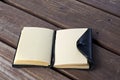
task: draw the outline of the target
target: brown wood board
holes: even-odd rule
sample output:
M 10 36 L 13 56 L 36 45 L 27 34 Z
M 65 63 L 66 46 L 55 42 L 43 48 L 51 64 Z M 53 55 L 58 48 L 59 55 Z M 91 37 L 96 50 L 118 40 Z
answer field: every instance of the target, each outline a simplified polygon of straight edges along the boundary
M 46 27 L 52 29 L 59 29 L 54 26 L 44 21 L 33 16 L 26 13 L 11 6 L 5 4 L 1 2 L 0 3 L 0 40 L 4 41 L 5 42 L 15 48 L 16 48 L 17 41 L 18 40 L 13 38 L 18 38 L 20 34 L 21 29 L 25 26 L 31 26 L 42 27 Z
M 7 3 L 15 6 L 33 15 L 43 19 L 49 22 L 58 26 L 59 27 L 66 28 L 83 27 L 88 27 L 93 29 L 93 37 L 95 41 L 103 47 L 111 51 L 120 55 L 120 48 L 119 50 L 120 44 L 119 45 L 120 35 L 120 27 L 120 18 L 117 17 L 113 15 L 107 13 L 103 11 L 99 10 L 95 8 L 79 2 L 74 0 L 28 0 L 30 1 L 22 0 L 5 0 Z
M 99 79 L 98 80 L 104 79 L 108 80 L 108 79 L 112 80 L 113 79 L 119 80 L 120 79 L 119 74 L 120 74 L 120 70 L 119 65 L 120 67 L 119 61 L 120 63 L 120 57 L 94 44 L 93 46 L 95 59 L 96 61 L 96 68 L 92 71 L 76 70 L 72 70 L 56 69 L 60 72 L 73 77 L 74 78 L 78 80 L 88 79 L 93 80 Z M 0 27 L 1 29 L 0 33 L 1 31 L 0 37 L 2 34 L 1 40 L 2 38 L 2 41 L 6 40 L 6 42 L 11 42 L 10 45 L 14 45 L 15 48 L 17 47 L 17 43 L 19 38 L 20 32 L 23 26 L 31 26 L 36 26 L 37 24 L 35 23 L 32 25 L 32 21 L 31 20 L 34 19 L 34 20 L 36 23 L 38 19 L 39 26 L 40 25 L 47 25 L 44 27 L 48 27 L 49 25 L 53 26 L 49 28 L 56 29 L 58 29 L 52 25 L 37 18 L 35 18 L 37 19 L 31 18 L 30 22 L 27 22 L 28 19 L 25 20 L 25 18 L 29 18 L 30 19 L 30 15 L 26 17 L 22 15 L 28 15 L 22 11 L 16 9 L 12 7 L 6 5 L 2 3 L 0 5 L 2 7 L 0 7 L 3 13 L 2 16 L 6 16 L 5 17 L 1 19 L 1 26 L 3 27 Z M 55 71 L 48 69 L 42 70 L 45 68 L 27 68 L 27 71 L 26 68 L 23 68 L 22 71 L 24 74 L 22 76 L 26 75 L 36 79 L 47 79 L 50 77 L 45 77 L 45 75 L 48 76 L 55 74 L 57 72 L 53 73 L 51 73 Z M 0 62 L 3 64 L 5 62 L 8 63 L 2 66 L 5 66 L 5 70 L 8 70 L 8 68 L 12 62 L 11 60 L 12 60 L 14 55 L 15 49 L 11 48 L 14 51 L 9 50 L 5 48 L 6 49 L 1 48 L 0 51 L 2 51 L 1 54 L 1 59 L 3 62 Z M 6 75 L 3 74 L 5 74 L 7 73 L 0 73 L 1 74 L 5 76 L 2 76 L 3 80 L 4 79 Z M 12 55 L 10 54 L 11 57 L 8 57 L 7 53 L 9 53 L 9 52 L 13 54 Z M 0 44 L 1 46 L 0 47 L 4 47 L 6 45 L 2 43 Z M 12 79 L 14 77 L 10 76 L 11 74 L 7 74 Z M 21 72 L 19 72 L 19 70 L 17 74 L 18 76 Z M 12 72 L 12 75 L 15 74 L 16 70 L 15 72 Z M 11 15 L 15 15 L 14 17 L 10 17 Z M 8 15 L 7 13 L 7 9 L 9 13 Z M 16 14 L 18 14 L 21 13 L 21 15 L 22 16 Z M 46 72 L 50 71 L 50 74 Z M 21 20 L 20 16 L 21 17 L 23 18 Z M 12 25 L 10 28 L 9 25 Z M 4 5 L 4 9 L 2 9 L 3 7 Z M 8 51 L 8 52 L 4 52 L 4 51 Z M 28 25 L 26 24 L 31 23 Z M 15 13 L 12 12 L 14 11 Z M 14 68 L 9 68 L 12 69 Z M 40 73 L 38 72 L 41 71 Z M 46 73 L 43 72 L 45 71 Z M 63 79 L 65 78 L 60 78 Z M 9 66 L 8 64 L 9 62 Z M 8 23 L 10 24 L 7 24 Z M 93 34 L 94 36 L 94 33 Z M 12 42 L 13 41 L 15 42 Z M 45 74 L 42 74 L 43 73 Z
M 104 11 L 114 15 L 120 17 L 120 0 L 76 0 L 82 2 L 86 4 L 94 7 L 98 9 L 104 10 Z

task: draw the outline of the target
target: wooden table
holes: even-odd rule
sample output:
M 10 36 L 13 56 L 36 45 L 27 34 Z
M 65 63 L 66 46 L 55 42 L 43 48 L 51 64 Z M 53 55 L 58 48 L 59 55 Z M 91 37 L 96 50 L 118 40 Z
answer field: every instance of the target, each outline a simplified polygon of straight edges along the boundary
M 120 0 L 1 0 L 0 3 L 0 80 L 72 80 L 120 80 Z M 93 53 L 95 60 L 95 64 L 96 66 L 94 70 L 90 71 L 82 70 L 56 69 L 52 69 L 40 67 L 36 68 L 13 68 L 12 65 L 13 58 L 17 47 L 17 44 L 19 37 L 21 31 L 24 26 L 38 26 L 50 28 L 55 30 L 60 29 L 67 28 L 88 27 L 93 29 Z

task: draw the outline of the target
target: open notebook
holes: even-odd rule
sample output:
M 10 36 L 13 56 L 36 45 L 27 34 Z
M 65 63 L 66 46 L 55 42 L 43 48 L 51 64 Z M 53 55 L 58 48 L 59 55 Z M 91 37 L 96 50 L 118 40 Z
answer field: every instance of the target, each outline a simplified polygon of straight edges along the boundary
M 14 67 L 19 66 L 29 65 L 40 66 L 48 66 L 58 68 L 70 68 L 85 69 L 89 69 L 90 66 L 89 61 L 88 59 L 92 59 L 91 46 L 91 30 L 87 28 L 82 28 L 66 29 L 58 30 L 56 31 L 51 29 L 35 27 L 24 27 L 22 31 L 21 30 L 21 35 L 19 41 L 16 53 L 14 58 L 13 65 Z M 84 48 L 84 42 L 86 42 L 87 43 Z

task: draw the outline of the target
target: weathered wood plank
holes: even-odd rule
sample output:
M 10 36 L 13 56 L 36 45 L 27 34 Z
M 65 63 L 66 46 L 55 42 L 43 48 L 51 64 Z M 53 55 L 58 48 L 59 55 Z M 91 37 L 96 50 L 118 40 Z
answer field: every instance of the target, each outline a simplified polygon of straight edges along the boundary
M 85 3 L 100 9 L 105 11 L 109 13 L 111 13 L 115 15 L 120 17 L 120 0 L 76 0 L 84 3 Z
M 116 79 L 116 80 L 120 78 L 119 76 L 120 72 L 119 65 L 120 67 L 119 60 L 120 57 L 111 53 L 112 52 L 106 51 L 106 50 L 95 45 L 94 44 L 94 48 L 93 46 L 95 58 L 97 64 L 96 69 L 95 69 L 92 71 L 75 70 L 63 70 L 57 69 L 60 71 L 75 78 L 75 79 L 80 80 L 87 79 L 94 80 L 98 79 L 99 80 L 104 79 L 108 80 L 106 79 Z M 4 28 L 1 29 L 2 33 L 1 35 L 6 33 L 5 37 L 6 37 L 4 40 L 6 40 L 7 39 L 7 33 L 8 35 L 8 36 L 12 36 L 12 40 L 11 38 L 10 41 L 11 43 L 13 39 L 15 42 L 10 44 L 15 45 L 13 46 L 17 47 L 17 44 L 16 44 L 18 40 L 22 26 L 19 29 L 19 27 L 21 23 L 22 25 L 23 21 L 18 22 L 15 22 L 11 24 L 16 24 L 10 28 L 9 29 L 8 25 Z M 47 79 L 50 77 L 45 77 L 47 76 L 45 75 L 50 76 L 54 74 L 56 75 L 56 73 L 51 73 L 54 72 L 50 69 L 47 69 L 47 68 L 44 70 L 41 68 L 33 68 L 35 69 L 31 68 L 24 68 L 22 69 L 23 73 L 28 73 L 25 75 L 32 76 L 32 78 L 38 79 L 42 79 L 43 78 Z M 12 61 L 15 50 L 12 51 L 5 47 L 5 49 L 3 49 L 4 47 L 1 43 L 0 45 L 2 45 L 1 47 L 3 47 L 0 51 L 2 51 L 2 54 L 0 55 L 2 58 L 1 60 L 4 62 L 5 61 L 9 63 L 9 65 Z M 12 55 L 7 55 L 8 52 L 12 53 Z M 4 65 L 8 65 L 4 67 L 8 69 L 7 66 L 10 66 L 7 64 Z M 16 19 L 16 21 L 18 20 L 16 18 L 13 18 L 13 20 Z M 17 75 L 19 74 L 22 72 L 18 73 L 20 72 L 18 71 Z M 11 15 L 14 14 L 16 13 L 11 13 Z M 12 22 L 8 21 L 5 23 L 9 22 L 10 23 Z M 46 74 L 43 74 L 44 72 L 45 71 Z M 12 11 L 12 9 L 8 8 L 9 9 Z M 10 29 L 13 27 L 13 30 Z M 12 78 L 10 75 L 8 76 Z M 8 13 L 7 15 L 9 16 Z M 6 52 L 3 51 L 8 51 Z M 6 56 L 11 56 L 9 57 Z M 114 76 L 112 75 L 115 74 Z M 23 19 L 24 19 L 23 17 L 22 21 Z M 14 32 L 15 30 L 15 34 Z M 11 49 L 13 49 L 12 47 Z M 5 72 L 4 74 L 6 74 Z M 6 9 L 7 11 L 7 8 Z M 14 75 L 14 72 L 13 73 Z M 24 77 L 24 74 L 23 75 Z
M 2 77 L 2 80 L 4 79 L 5 80 L 17 80 L 15 79 L 20 80 L 63 80 L 61 79 L 65 80 L 69 80 L 69 79 L 58 73 L 53 70 L 52 70 L 48 68 L 40 68 L 42 67 L 36 68 L 13 68 L 12 65 L 13 58 L 15 53 L 15 49 L 12 48 L 1 42 L 0 43 L 0 74 L 3 74 L 1 75 L 0 76 L 1 79 Z
M 36 26 L 45 27 L 53 29 L 56 29 L 56 27 L 48 23 L 33 16 L 26 13 L 15 8 L 2 3 L 1 1 L 0 3 L 0 39 L 5 42 L 6 42 L 11 45 L 11 46 L 16 47 L 15 45 L 17 44 L 17 39 L 13 39 L 16 38 L 18 38 L 18 36 L 20 32 L 24 25 L 25 26 Z
M 119 45 L 120 35 L 120 27 L 120 18 L 117 17 L 110 14 L 106 13 L 105 12 L 89 6 L 74 0 L 28 0 L 30 1 L 22 0 L 4 0 L 8 3 L 18 7 L 30 13 L 38 16 L 45 19 L 46 20 L 61 27 L 65 28 L 82 27 L 88 27 L 93 28 L 93 38 L 101 45 L 105 48 L 107 48 L 107 49 L 117 53 L 120 55 L 120 48 L 119 50 L 120 44 Z
M 11 78 L 5 74 L 0 72 L 0 80 L 12 80 L 12 78 Z
M 96 65 L 95 69 L 94 69 L 91 71 L 74 70 L 61 70 L 61 72 L 63 72 L 73 77 L 77 80 L 119 80 L 120 78 L 120 56 L 119 56 L 108 51 L 96 45 L 93 45 L 93 50 L 94 50 L 93 52 L 95 60 L 95 65 Z

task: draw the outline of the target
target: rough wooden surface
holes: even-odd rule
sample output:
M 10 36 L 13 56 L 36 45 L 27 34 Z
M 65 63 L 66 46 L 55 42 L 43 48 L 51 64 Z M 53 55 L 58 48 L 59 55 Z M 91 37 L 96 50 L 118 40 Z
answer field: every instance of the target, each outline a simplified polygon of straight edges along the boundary
M 119 42 L 120 38 L 120 22 L 120 18 L 116 16 L 120 13 L 116 11 L 118 11 L 119 3 L 116 4 L 118 5 L 112 5 L 113 7 L 111 10 L 107 8 L 111 4 L 107 3 L 107 5 L 102 4 L 107 7 L 101 7 L 94 4 L 87 5 L 90 1 L 84 0 L 86 1 L 82 3 L 74 0 L 28 0 L 30 1 L 22 0 L 3 0 L 7 2 L 8 3 L 4 3 L 0 2 L 0 80 L 17 80 L 15 79 L 24 80 L 69 80 L 70 78 L 73 80 L 104 80 L 119 80 L 120 78 L 120 62 L 120 52 L 119 48 L 120 46 Z M 56 69 L 42 68 L 43 67 L 35 68 L 15 68 L 11 67 L 13 58 L 14 56 L 18 41 L 21 29 L 24 27 L 22 26 L 41 26 L 49 28 L 56 30 L 57 29 L 63 28 L 84 27 L 89 27 L 93 29 L 93 36 L 95 41 L 93 44 L 93 52 L 96 64 L 96 65 L 95 69 L 91 71 L 81 70 Z M 103 2 L 99 0 L 100 1 L 95 1 L 100 4 Z M 118 10 L 113 10 L 115 6 Z M 90 0 L 92 4 L 94 0 Z M 105 12 L 106 8 L 107 9 L 107 13 Z M 104 0 L 103 0 L 104 3 L 106 1 Z M 109 12 L 112 13 L 112 14 L 109 14 Z M 98 9 L 101 8 L 100 10 Z M 103 9 L 104 11 L 101 10 Z M 118 55 L 115 54 L 117 53 Z
M 107 12 L 120 17 L 120 0 L 77 0 L 79 1 L 92 6 L 96 8 L 98 8 L 105 11 L 106 12 Z
M 120 44 L 118 44 L 120 39 L 120 32 L 119 34 L 120 28 L 120 18 L 117 17 L 112 15 L 105 12 L 92 7 L 79 2 L 74 0 L 28 0 L 30 1 L 24 0 L 20 0 L 22 1 L 16 0 L 5 0 L 5 1 L 26 11 L 31 14 L 39 17 L 40 18 L 44 18 L 44 20 L 48 21 L 63 28 L 83 27 L 88 27 L 93 28 L 93 38 L 101 45 L 111 51 L 116 53 L 120 55 L 120 48 L 119 50 Z
M 24 26 L 36 26 L 40 27 L 39 26 L 43 27 L 47 27 L 53 29 L 57 29 L 56 27 L 51 24 L 48 23 L 35 17 L 33 17 L 33 16 L 26 13 L 11 6 L 9 6 L 0 2 L 0 39 L 5 42 L 12 46 L 12 47 L 16 47 L 17 41 L 18 40 L 13 38 L 17 37 L 16 38 L 20 37 L 15 35 L 19 35 L 21 30 L 23 27 Z

